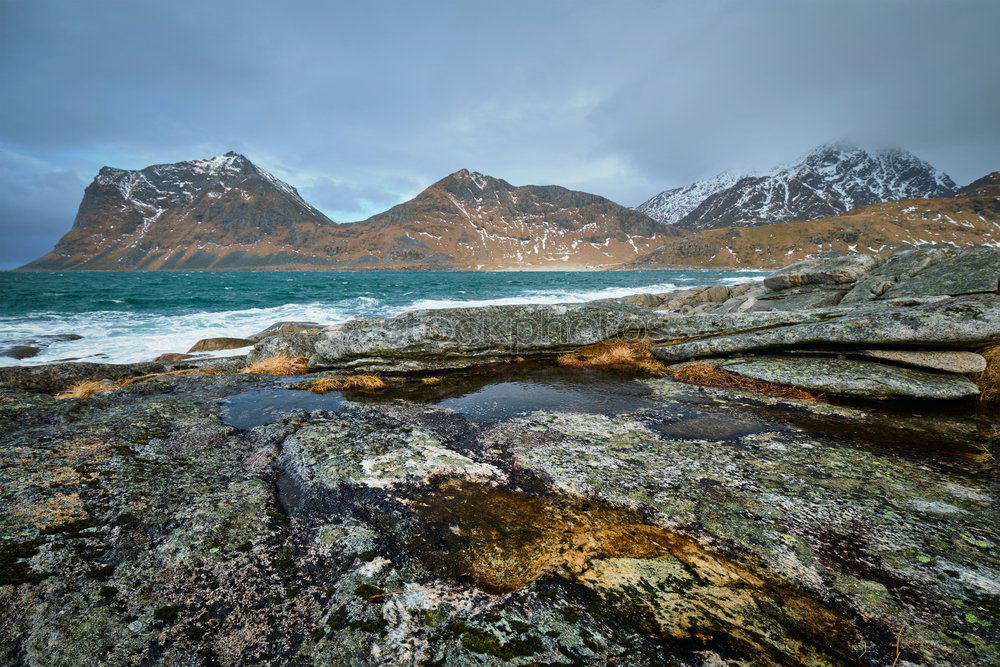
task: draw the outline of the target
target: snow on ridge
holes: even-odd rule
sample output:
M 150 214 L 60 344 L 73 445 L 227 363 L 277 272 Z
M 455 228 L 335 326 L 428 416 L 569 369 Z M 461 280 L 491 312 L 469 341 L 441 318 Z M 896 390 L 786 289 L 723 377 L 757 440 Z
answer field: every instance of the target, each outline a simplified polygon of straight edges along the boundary
M 700 203 L 713 194 L 730 187 L 744 176 L 727 170 L 713 177 L 661 192 L 633 209 L 665 224 L 674 224 L 697 207 Z
M 98 184 L 112 185 L 118 189 L 126 203 L 141 209 L 152 210 L 171 208 L 190 203 L 197 195 L 203 193 L 214 196 L 237 188 L 250 178 L 257 176 L 288 197 L 308 215 L 325 218 L 324 214 L 304 200 L 295 188 L 254 164 L 243 155 L 230 151 L 223 155 L 174 163 L 152 165 L 140 170 L 127 170 L 108 167 L 102 168 L 95 179 Z M 245 198 L 246 192 L 241 190 Z

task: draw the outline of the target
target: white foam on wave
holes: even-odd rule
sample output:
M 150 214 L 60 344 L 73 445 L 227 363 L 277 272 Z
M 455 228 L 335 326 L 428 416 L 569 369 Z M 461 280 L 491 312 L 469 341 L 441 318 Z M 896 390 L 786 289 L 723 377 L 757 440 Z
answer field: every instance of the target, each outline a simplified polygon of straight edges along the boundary
M 419 299 L 399 310 L 436 309 L 458 307 L 480 307 L 498 305 L 579 303 L 601 299 L 618 298 L 635 294 L 667 292 L 679 288 L 674 283 L 659 283 L 642 286 L 624 287 L 612 287 L 593 290 L 529 290 L 519 295 L 484 299 Z
M 760 272 L 742 276 L 725 278 L 720 279 L 717 283 L 729 286 L 753 282 L 762 282 L 769 272 Z
M 30 339 L 55 333 L 75 333 L 84 337 L 79 340 L 54 343 L 35 357 L 19 361 L 8 357 L 0 357 L 0 365 L 41 364 L 68 357 L 78 357 L 82 361 L 94 354 L 104 354 L 108 356 L 88 360 L 117 363 L 147 361 L 165 352 L 185 352 L 199 339 L 213 337 L 243 337 L 252 335 L 277 321 L 287 320 L 310 321 L 332 324 L 356 317 L 377 314 L 377 304 L 369 302 L 355 305 L 313 303 L 217 312 L 201 312 L 178 315 L 116 311 L 104 311 L 81 313 L 36 313 L 23 318 L 0 318 L 0 340 Z M 232 350 L 217 353 L 213 356 L 225 356 L 240 353 Z

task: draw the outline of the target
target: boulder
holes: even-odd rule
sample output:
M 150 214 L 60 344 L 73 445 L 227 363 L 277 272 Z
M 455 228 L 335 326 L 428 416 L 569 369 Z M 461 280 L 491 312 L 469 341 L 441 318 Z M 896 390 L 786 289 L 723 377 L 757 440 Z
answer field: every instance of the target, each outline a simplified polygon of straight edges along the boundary
M 909 279 L 901 280 L 882 294 L 882 299 L 922 297 L 945 295 L 958 295 L 980 293 L 997 293 L 1000 286 L 1000 248 L 984 247 L 964 248 L 951 256 L 932 263 Z
M 201 339 L 190 348 L 187 353 L 216 351 L 241 348 L 254 345 L 256 341 L 241 338 L 221 337 Z
M 771 292 L 757 284 L 738 287 L 747 287 L 748 289 L 733 290 L 731 298 L 721 304 L 716 308 L 716 312 L 733 313 L 743 312 L 753 310 L 759 299 Z
M 664 300 L 662 296 L 655 294 L 647 293 L 645 294 L 638 294 L 625 297 L 619 301 L 623 304 L 647 308 L 655 308 L 661 305 Z
M 281 321 L 273 324 L 261 331 L 246 338 L 256 343 L 268 337 L 280 334 L 303 333 L 315 333 L 321 330 L 323 326 L 316 322 L 296 321 Z
M 936 373 L 862 360 L 814 357 L 785 357 L 775 356 L 754 358 L 744 361 L 726 362 L 725 369 L 750 378 L 799 388 L 816 393 L 859 397 L 871 399 L 916 398 L 949 400 L 976 396 L 980 392 L 975 384 L 963 375 Z
M 156 357 L 153 362 L 168 363 L 182 361 L 196 357 L 194 355 L 181 353 L 166 353 Z
M 31 345 L 15 345 L 0 351 L 0 356 L 4 356 L 20 360 L 36 356 L 40 351 L 39 347 Z
M 845 285 L 853 283 L 878 264 L 878 259 L 868 255 L 855 254 L 851 255 L 812 258 L 796 262 L 764 278 L 764 286 L 771 290 L 780 290 L 812 284 Z
M 844 309 L 840 308 L 800 312 L 755 314 L 761 317 L 754 326 L 753 314 L 711 316 L 700 318 L 692 318 L 673 327 L 666 320 L 656 333 L 659 340 L 683 337 L 674 334 L 694 330 L 700 322 L 701 327 L 716 322 L 720 333 L 742 326 L 743 332 L 716 336 L 653 348 L 652 353 L 663 361 L 677 361 L 694 358 L 734 354 L 749 351 L 827 345 L 841 345 L 868 348 L 874 345 L 979 348 L 1000 340 L 1000 295 L 968 295 L 934 302 L 907 306 L 884 304 L 888 307 Z M 800 318 L 800 323 L 780 325 L 778 317 Z
M 16 339 L 9 339 L 4 341 L 8 346 L 0 349 L 0 357 L 7 357 L 20 360 L 35 357 L 43 350 L 47 349 L 54 343 L 79 340 L 82 336 L 75 334 L 55 334 L 53 335 L 41 335 Z
M 722 303 L 729 299 L 731 295 L 731 291 L 729 287 L 725 285 L 714 285 L 707 288 L 705 292 L 708 301 L 712 303 Z

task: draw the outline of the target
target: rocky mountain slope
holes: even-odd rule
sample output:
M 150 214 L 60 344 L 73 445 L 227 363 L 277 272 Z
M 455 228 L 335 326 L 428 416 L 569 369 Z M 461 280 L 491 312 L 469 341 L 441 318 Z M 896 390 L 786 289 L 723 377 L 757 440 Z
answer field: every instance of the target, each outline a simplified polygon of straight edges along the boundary
M 719 177 L 661 193 L 638 208 L 658 220 L 691 230 L 736 226 L 747 226 L 841 215 L 861 205 L 911 198 L 944 197 L 955 193 L 957 187 L 950 178 L 907 151 L 896 149 L 871 152 L 843 142 L 819 146 L 794 165 L 778 168 L 767 174 L 743 176 L 725 187 Z M 691 198 L 703 194 L 702 199 L 694 204 Z
M 632 264 L 634 268 L 700 265 L 755 268 L 774 268 L 825 252 L 883 255 L 897 248 L 916 247 L 955 247 L 973 245 L 1000 245 L 1000 172 L 995 172 L 959 190 L 956 195 L 949 197 L 910 199 L 864 206 L 843 215 L 813 220 L 796 221 L 756 226 L 710 229 L 667 240 L 662 247 Z
M 223 269 L 244 267 L 261 257 L 292 257 L 334 225 L 325 215 L 304 201 L 292 187 L 263 170 L 241 155 L 232 152 L 209 159 L 157 165 L 134 171 L 104 167 L 86 189 L 72 228 L 50 253 L 27 265 L 25 269 L 52 270 L 83 269 L 91 270 Z
M 463 169 L 433 184 L 415 198 L 362 222 L 337 225 L 302 199 L 296 190 L 236 153 L 223 156 L 131 171 L 104 168 L 86 190 L 73 228 L 50 253 L 22 268 L 30 270 L 163 270 L 510 269 L 603 267 L 633 260 L 660 246 L 663 237 L 679 234 L 644 215 L 598 196 L 554 186 L 518 186 L 481 174 Z
M 506 181 L 463 169 L 433 184 L 416 197 L 354 226 L 370 239 L 370 262 L 438 264 L 461 268 L 578 268 L 614 265 L 642 255 L 660 245 L 663 237 L 677 235 L 676 230 L 664 229 L 649 217 L 599 196 L 554 186 L 513 186 Z

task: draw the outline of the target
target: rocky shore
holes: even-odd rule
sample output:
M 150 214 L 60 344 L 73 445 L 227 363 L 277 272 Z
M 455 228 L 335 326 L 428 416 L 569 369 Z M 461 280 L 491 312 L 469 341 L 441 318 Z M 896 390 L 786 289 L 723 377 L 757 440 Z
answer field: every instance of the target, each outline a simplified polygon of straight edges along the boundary
M 995 664 L 1000 658 L 1000 544 L 996 456 L 1000 455 L 1000 413 L 992 400 L 1000 370 L 1000 250 L 965 250 L 913 249 L 879 261 L 859 256 L 806 259 L 751 285 L 709 287 L 595 303 L 421 311 L 321 328 L 313 323 L 280 323 L 254 337 L 250 354 L 221 359 L 173 358 L 136 365 L 68 364 L 0 369 L 0 605 L 0 664 L 252 664 L 450 665 Z M 681 382 L 693 366 L 739 382 Z M 360 374 L 380 378 L 381 385 L 346 382 Z M 278 358 L 296 375 L 276 374 Z

